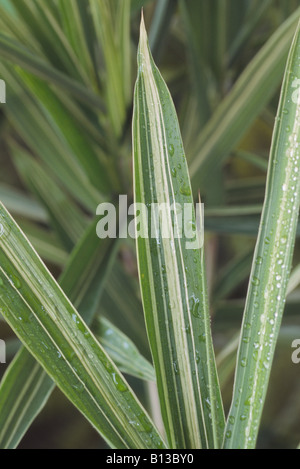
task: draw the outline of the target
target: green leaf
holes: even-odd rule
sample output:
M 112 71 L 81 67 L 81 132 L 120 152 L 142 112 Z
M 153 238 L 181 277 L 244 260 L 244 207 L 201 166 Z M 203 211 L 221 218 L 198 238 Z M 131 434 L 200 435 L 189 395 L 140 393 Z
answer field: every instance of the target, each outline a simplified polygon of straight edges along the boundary
M 8 208 L 9 211 L 16 215 L 22 216 L 31 220 L 43 223 L 47 222 L 48 218 L 46 213 L 42 206 L 35 200 L 23 192 L 19 190 L 12 186 L 4 184 L 0 184 L 0 199 L 4 205 Z
M 255 448 L 260 420 L 265 399 L 274 352 L 283 313 L 296 233 L 299 208 L 300 192 L 299 162 L 300 154 L 298 142 L 300 138 L 300 99 L 298 78 L 300 47 L 300 22 L 299 24 L 289 54 L 273 136 L 267 182 L 266 194 L 261 221 L 254 257 L 246 302 L 237 363 L 234 391 L 225 437 L 225 448 Z
M 235 258 L 232 259 L 221 271 L 216 277 L 213 288 L 213 292 L 212 296 L 214 303 L 221 299 L 225 298 L 237 288 L 237 286 L 247 279 L 251 265 L 253 253 L 252 248 L 251 250 L 247 249 L 247 251 L 240 254 Z
M 252 2 L 250 7 L 246 18 L 244 24 L 240 25 L 239 23 L 239 30 L 230 47 L 228 54 L 230 63 L 234 61 L 240 50 L 245 44 L 253 32 L 254 32 L 255 28 L 270 5 L 274 0 L 259 0 L 259 2 Z M 229 15 L 233 12 L 229 10 Z
M 105 315 L 110 320 L 132 340 L 140 352 L 149 359 L 151 358 L 147 337 L 142 304 L 140 298 L 140 290 L 138 282 L 125 271 L 124 267 L 120 262 L 116 262 L 109 277 L 109 280 L 106 284 L 101 303 L 101 314 Z
M 32 356 L 26 349 L 22 347 L 16 356 L 2 379 L 0 387 L 0 421 L 1 425 L 0 434 L 0 449 L 15 449 L 36 416 L 44 406 L 48 399 L 54 388 L 54 383 Z
M 121 371 L 132 376 L 148 381 L 155 381 L 155 373 L 152 366 L 139 352 L 134 343 L 108 320 L 104 318 L 98 317 L 96 321 L 93 324 L 92 328 L 94 333 L 109 355 L 115 362 Z
M 196 92 L 198 117 L 200 120 L 201 127 L 207 121 L 211 113 L 210 101 L 206 92 L 208 84 L 208 75 L 206 59 L 206 48 L 207 38 L 210 37 L 207 33 L 208 26 L 207 23 L 207 15 L 205 12 L 210 6 L 210 2 L 205 2 L 197 0 L 192 0 L 188 2 L 180 0 L 179 4 L 181 9 L 181 14 L 183 19 L 187 37 L 191 71 L 192 71 L 192 78 L 195 91 Z M 201 22 L 201 27 L 199 27 L 199 19 Z
M 142 19 L 138 61 L 138 77 L 135 90 L 133 130 L 135 193 L 135 202 L 144 204 L 149 207 L 153 204 L 165 204 L 164 222 L 169 228 L 169 238 L 162 236 L 161 229 L 157 231 L 155 237 L 151 237 L 151 218 L 154 225 L 154 217 L 149 216 L 148 222 L 142 218 L 141 227 L 149 232 L 137 237 L 138 260 L 143 304 L 149 338 L 155 367 L 163 417 L 171 448 L 187 448 L 218 447 L 223 436 L 224 418 L 213 353 L 206 291 L 203 249 L 188 249 L 186 243 L 191 240 L 184 235 L 181 239 L 175 236 L 179 231 L 179 223 L 171 208 L 172 204 L 190 204 L 193 223 L 195 218 L 188 172 L 175 109 L 169 92 L 158 70 L 153 62 L 148 45 L 146 31 Z M 172 228 L 174 222 L 174 233 Z
M 84 68 L 82 63 L 78 60 L 76 55 L 61 27 L 58 11 L 54 3 L 43 0 L 29 0 L 26 2 L 19 2 L 15 0 L 11 0 L 16 10 L 29 30 L 28 35 L 32 35 L 42 51 L 53 64 L 58 69 L 65 71 L 68 75 L 73 77 L 79 81 L 89 85 L 89 78 L 87 72 Z
M 24 346 L 7 371 L 0 387 L 0 443 L 0 447 L 7 448 L 15 448 L 35 418 L 43 408 L 55 386 L 52 380 L 37 362 Z M 91 225 L 70 256 L 68 263 L 60 279 L 60 285 L 79 311 L 86 323 L 90 324 L 100 299 L 105 282 L 115 256 L 115 243 L 109 240 L 100 241 L 96 235 L 96 220 Z M 23 373 L 19 375 L 18 370 L 22 367 Z M 33 400 L 32 404 L 28 407 L 28 401 Z M 22 393 L 22 389 L 26 389 L 26 393 Z
M 107 193 L 111 189 L 107 179 L 103 175 L 107 173 L 105 166 L 100 164 L 96 153 L 88 137 L 82 131 L 81 122 L 76 122 L 73 114 L 72 109 L 66 109 L 62 101 L 51 89 L 47 84 L 28 73 L 18 69 L 18 73 L 22 80 L 22 84 L 30 90 L 35 100 L 46 109 L 47 114 L 52 120 L 52 125 L 56 127 L 69 146 L 84 170 L 86 175 L 93 186 L 97 187 L 101 193 Z
M 38 225 L 23 219 L 18 220 L 18 221 L 21 228 L 24 232 L 31 243 L 42 259 L 50 264 L 59 266 L 60 267 L 64 267 L 68 258 L 68 254 L 59 241 L 53 232 L 51 232 L 47 227 L 46 229 L 39 224 Z
M 9 85 L 8 88 L 8 101 L 5 107 L 5 111 L 13 125 L 26 144 L 30 147 L 33 153 L 39 156 L 74 197 L 78 201 L 94 213 L 95 208 L 101 200 L 101 196 L 97 189 L 91 185 L 84 170 L 78 161 L 72 150 L 63 136 L 61 130 L 54 125 L 47 111 L 41 107 L 40 103 L 36 99 L 25 92 L 22 83 L 16 73 L 3 66 L 1 62 L 0 67 L 0 73 Z
M 207 175 L 213 174 L 215 169 L 238 143 L 272 96 L 277 88 L 281 80 L 288 51 L 299 17 L 300 9 L 298 8 L 290 18 L 283 23 L 249 64 L 237 81 L 230 92 L 221 103 L 195 142 L 191 151 L 192 158 L 190 167 L 192 182 L 195 189 L 199 187 L 204 191 Z
M 23 180 L 31 191 L 36 194 L 41 203 L 47 209 L 52 226 L 56 231 L 66 249 L 70 251 L 83 234 L 87 225 L 87 221 L 82 213 L 73 201 L 69 199 L 59 186 L 48 174 L 41 164 L 36 161 L 24 150 L 14 145 L 12 148 L 13 155 L 13 159 L 20 174 Z
M 86 33 L 82 12 L 82 8 L 80 0 L 70 0 L 68 3 L 63 0 L 59 0 L 59 9 L 62 21 L 64 31 L 72 48 L 84 70 L 88 73 L 89 79 L 95 86 L 97 82 L 97 79 L 95 75 L 95 71 L 91 53 L 89 49 L 89 44 Z
M 154 426 L 121 374 L 92 334 L 70 302 L 40 260 L 1 203 L 0 210 L 1 229 L 0 246 L 0 270 L 1 282 L 0 289 L 1 297 L 0 301 L 1 313 L 17 335 L 50 376 L 71 401 L 86 417 L 112 447 L 119 448 L 163 448 L 163 443 Z
M 169 31 L 169 27 L 173 17 L 173 14 L 175 10 L 177 5 L 177 1 L 171 0 L 162 0 L 159 2 L 157 2 L 151 23 L 151 28 L 149 34 L 149 44 L 154 58 L 160 57 L 163 49 L 162 45 L 164 42 L 164 40 Z
M 103 0 L 100 2 L 96 0 L 89 0 L 95 30 L 99 43 L 101 46 L 106 68 L 105 73 L 105 81 L 103 85 L 105 89 L 107 106 L 113 131 L 117 137 L 120 137 L 126 116 L 126 110 L 130 94 L 129 90 L 131 86 L 131 76 L 130 61 L 127 54 L 130 49 L 130 0 L 125 1 L 121 0 Z
M 77 99 L 84 104 L 89 106 L 93 109 L 103 110 L 103 103 L 100 97 L 82 84 L 55 68 L 44 59 L 31 52 L 30 50 L 15 40 L 1 33 L 0 34 L 0 56 L 13 64 L 21 67 L 50 84 L 54 84 Z
M 298 264 L 293 270 L 291 273 L 287 289 L 287 295 L 288 295 L 296 289 L 300 284 L 300 264 Z

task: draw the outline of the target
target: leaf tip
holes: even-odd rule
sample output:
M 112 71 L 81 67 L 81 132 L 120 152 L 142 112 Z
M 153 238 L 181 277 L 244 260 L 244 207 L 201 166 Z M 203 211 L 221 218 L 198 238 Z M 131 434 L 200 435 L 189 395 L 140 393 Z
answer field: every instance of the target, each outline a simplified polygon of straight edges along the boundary
M 138 56 L 139 72 L 143 71 L 145 66 L 145 68 L 151 67 L 150 66 L 150 52 L 148 44 L 148 38 L 145 24 L 143 11 L 143 9 L 141 13 L 140 34 L 140 38 L 138 52 Z
M 140 34 L 140 48 L 145 46 L 147 43 L 147 35 L 145 23 L 144 18 L 143 8 L 142 10 L 141 13 Z

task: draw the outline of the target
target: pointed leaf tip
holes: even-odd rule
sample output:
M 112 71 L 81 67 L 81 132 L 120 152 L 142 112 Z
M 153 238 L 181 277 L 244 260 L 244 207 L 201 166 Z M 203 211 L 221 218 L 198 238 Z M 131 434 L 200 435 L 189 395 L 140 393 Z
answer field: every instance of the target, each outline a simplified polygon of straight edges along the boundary
M 140 35 L 140 48 L 142 44 L 144 47 L 147 43 L 147 33 L 144 18 L 143 9 L 141 12 Z

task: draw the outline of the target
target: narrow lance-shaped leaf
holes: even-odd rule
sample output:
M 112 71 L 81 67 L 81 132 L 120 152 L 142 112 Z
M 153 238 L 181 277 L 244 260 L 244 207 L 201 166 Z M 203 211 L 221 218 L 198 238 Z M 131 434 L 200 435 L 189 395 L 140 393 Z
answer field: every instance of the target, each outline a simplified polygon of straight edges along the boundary
M 52 380 L 26 348 L 22 348 L 8 368 L 1 382 L 0 389 L 0 449 L 12 449 L 16 447 L 30 426 L 33 421 L 42 410 L 55 386 Z M 89 227 L 86 232 L 69 257 L 67 265 L 60 279 L 60 285 L 88 325 L 90 324 L 100 299 L 102 287 L 105 281 L 111 262 L 115 257 L 116 243 L 108 239 L 101 241 L 96 237 L 96 220 Z
M 300 195 L 300 91 L 299 65 L 300 47 L 300 23 L 293 41 L 288 59 L 272 143 L 265 199 L 247 296 L 238 356 L 233 399 L 226 430 L 225 448 L 255 448 L 257 435 L 267 389 L 274 352 L 283 313 L 297 226 Z
M 144 310 L 156 373 L 164 422 L 171 447 L 184 448 L 218 447 L 223 434 L 223 412 L 213 354 L 205 280 L 203 249 L 189 249 L 187 244 L 192 238 L 185 234 L 180 238 L 180 213 L 186 205 L 192 210 L 188 228 L 194 227 L 195 217 L 188 170 L 175 109 L 167 87 L 153 61 L 149 48 L 144 23 L 142 19 L 138 61 L 139 69 L 135 92 L 133 131 L 135 191 L 135 202 L 148 207 L 148 222 L 140 216 L 142 231 L 137 243 L 139 270 Z M 150 210 L 155 207 L 154 203 L 166 208 L 163 213 L 163 227 Z M 156 224 L 157 231 L 154 238 L 151 229 Z M 168 228 L 168 236 L 163 235 L 164 228 Z
M 163 447 L 163 443 L 156 429 L 126 382 L 113 362 L 96 340 L 73 306 L 66 297 L 1 203 L 0 212 L 0 311 L 20 339 L 69 399 L 86 417 L 112 447 L 119 448 L 156 448 Z

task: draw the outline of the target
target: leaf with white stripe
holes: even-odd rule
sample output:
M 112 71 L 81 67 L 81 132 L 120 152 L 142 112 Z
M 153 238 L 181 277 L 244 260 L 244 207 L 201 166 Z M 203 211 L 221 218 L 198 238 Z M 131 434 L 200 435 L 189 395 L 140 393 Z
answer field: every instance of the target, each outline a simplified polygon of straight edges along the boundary
M 300 202 L 300 95 L 299 91 L 300 39 L 300 21 L 289 52 L 273 134 L 266 185 L 266 193 L 253 260 L 245 306 L 238 353 L 233 396 L 225 433 L 224 448 L 229 449 L 251 449 L 255 448 L 272 366 L 278 336 L 283 314 L 294 249 Z
M 2 204 L 0 202 L 0 312 L 19 338 L 68 398 L 85 416 L 112 448 L 163 448 L 163 442 L 153 424 L 116 366 L 96 340 L 73 306 L 60 288 Z
M 141 215 L 137 218 L 136 228 L 140 230 L 137 242 L 139 271 L 146 324 L 156 372 L 163 417 L 170 446 L 174 448 L 196 448 L 219 447 L 223 438 L 224 417 L 213 352 L 207 296 L 203 249 L 187 249 L 191 236 L 184 230 L 183 236 L 179 238 L 180 226 L 180 211 L 188 204 L 191 212 L 187 222 L 189 230 L 194 229 L 195 217 L 190 181 L 176 113 L 169 91 L 153 61 L 149 48 L 144 23 L 142 19 L 138 61 L 139 70 L 135 91 L 133 130 L 135 192 L 135 202 L 145 204 L 148 217 Z M 151 215 L 153 204 L 166 204 L 163 219 L 164 224 L 151 237 L 151 225 L 155 226 L 156 217 Z M 178 204 L 176 212 L 171 210 L 172 204 Z
M 26 348 L 22 348 L 6 371 L 0 385 L 0 449 L 12 449 L 16 448 L 31 424 L 44 407 L 55 386 L 53 381 Z M 74 249 L 59 280 L 60 286 L 81 315 L 86 324 L 90 325 L 99 302 L 107 276 L 117 251 L 115 240 L 99 240 L 96 234 L 97 219 L 91 223 L 83 237 Z

